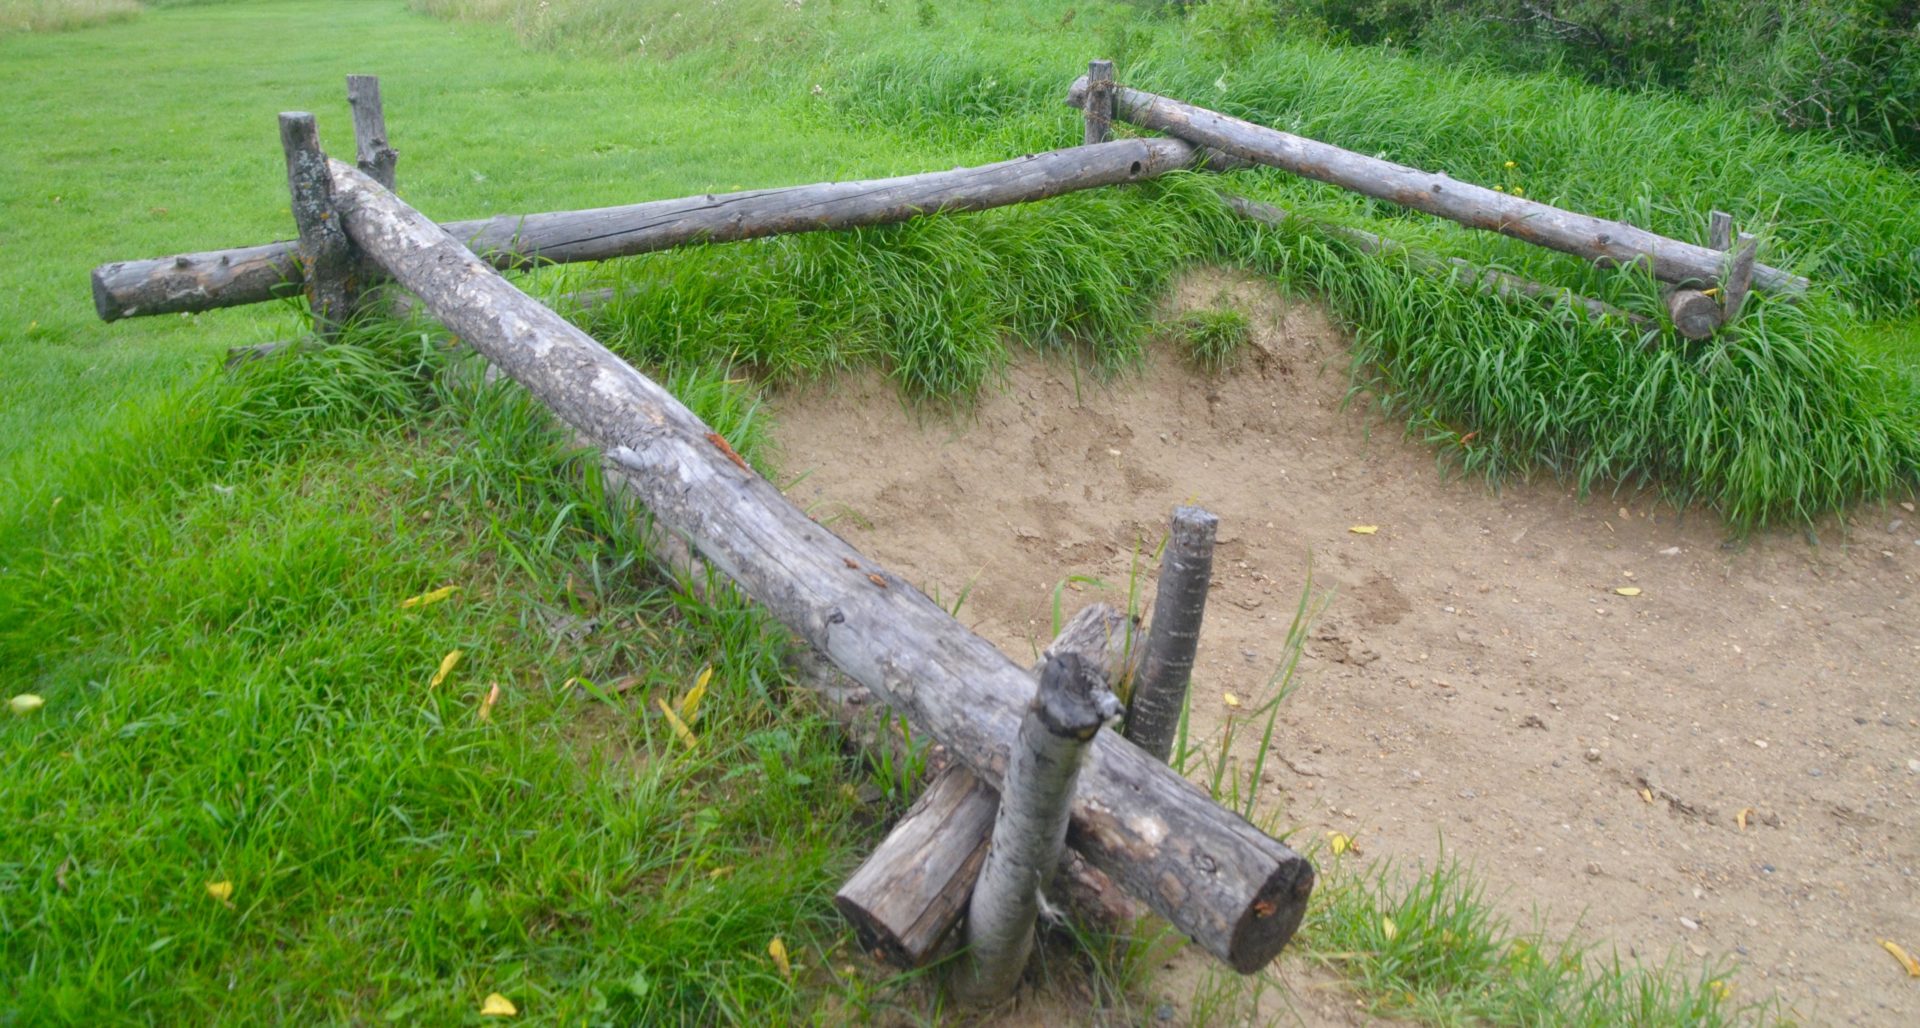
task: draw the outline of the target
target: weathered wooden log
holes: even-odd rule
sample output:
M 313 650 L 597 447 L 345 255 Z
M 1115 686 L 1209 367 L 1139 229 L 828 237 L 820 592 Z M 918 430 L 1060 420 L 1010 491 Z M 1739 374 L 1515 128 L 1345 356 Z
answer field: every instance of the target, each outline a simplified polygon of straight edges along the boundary
M 863 950 L 903 970 L 925 966 L 962 913 L 988 846 L 998 794 L 962 765 L 946 768 L 835 895 L 835 905 L 854 927 Z M 1036 681 L 1049 654 L 1073 653 L 1112 686 L 1130 677 L 1136 650 L 1129 620 L 1106 603 L 1095 603 L 1072 616 L 1032 670 Z M 1104 903 L 1094 916 L 1109 916 Z
M 398 152 L 389 145 L 378 76 L 348 75 L 347 92 L 352 115 L 356 145 L 357 166 L 389 190 L 394 189 Z
M 735 458 L 710 429 L 666 391 L 499 276 L 455 239 L 353 167 L 333 161 L 334 192 L 352 238 L 454 333 L 527 388 L 567 423 L 605 449 L 607 459 L 629 470 L 637 496 L 668 529 L 691 540 L 704 558 L 833 663 L 964 761 L 989 784 L 1001 783 L 1032 681 L 1023 670 L 921 593 L 814 522 Z M 1245 974 L 1258 970 L 1280 951 L 1300 922 L 1315 879 L 1311 864 L 1122 739 L 1101 737 L 1092 744 L 1074 801 L 1069 844 L 1209 952 Z
M 1723 287 L 1723 323 L 1730 324 L 1739 317 L 1749 294 L 1756 269 L 1757 239 L 1746 233 L 1740 233 L 1738 237 L 1739 248 L 1730 265 Z
M 1454 221 L 1472 228 L 1496 232 L 1542 246 L 1614 266 L 1646 261 L 1657 278 L 1680 284 L 1708 284 L 1718 280 L 1722 256 L 1711 249 L 1664 237 L 1629 224 L 1581 214 L 1252 123 L 1152 93 L 1117 86 L 1113 89 L 1115 118 L 1192 142 Z M 1805 293 L 1808 280 L 1765 265 L 1755 265 L 1755 284 L 1791 296 Z M 1082 106 L 1088 88 L 1084 75 L 1071 86 L 1068 104 Z
M 927 964 L 964 910 L 987 851 L 999 794 L 964 766 L 956 763 L 936 777 L 875 851 L 835 895 L 835 905 L 853 926 L 863 951 L 895 968 L 914 969 Z
M 1121 703 L 1107 688 L 1102 674 L 1074 653 L 1049 653 L 1034 696 L 1020 724 L 1002 786 L 989 848 L 967 906 L 967 954 L 951 978 L 955 993 L 968 1003 L 996 1003 L 1013 993 L 1031 952 L 1041 895 L 1063 855 L 1070 816 L 1071 799 L 1089 744 L 1103 726 L 1121 714 Z
M 1462 287 L 1484 289 L 1502 297 L 1524 299 L 1550 307 L 1562 305 L 1584 312 L 1591 320 L 1619 319 L 1646 331 L 1658 327 L 1654 319 L 1573 292 L 1563 287 L 1550 286 L 1454 257 L 1444 258 L 1361 229 L 1318 221 L 1305 221 L 1311 228 L 1349 243 L 1367 254 L 1398 254 L 1427 271 L 1449 276 Z M 1222 197 L 1234 212 L 1245 218 L 1278 227 L 1289 222 L 1301 222 L 1298 215 L 1274 205 L 1223 192 Z
M 1174 510 L 1161 564 L 1153 615 L 1149 626 L 1140 672 L 1136 679 L 1125 729 L 1126 738 L 1163 763 L 1169 760 L 1186 701 L 1210 584 L 1213 547 L 1219 518 L 1198 507 L 1182 506 Z
M 335 208 L 326 156 L 320 148 L 314 116 L 306 112 L 284 112 L 278 117 L 291 197 L 290 207 L 299 233 L 300 261 L 316 332 L 329 338 L 352 317 L 359 299 L 355 270 L 357 258 Z
M 1677 332 L 1685 338 L 1696 341 L 1710 338 L 1721 323 L 1721 308 L 1714 298 L 1701 291 L 1689 289 L 1673 289 L 1666 294 L 1665 303 L 1672 324 Z
M 737 241 L 787 233 L 845 229 L 898 222 L 929 214 L 974 211 L 1050 198 L 1075 191 L 1148 179 L 1196 163 L 1195 148 L 1177 139 L 1129 139 L 1047 152 L 983 166 L 876 180 L 832 183 L 692 197 L 589 210 L 513 215 L 448 223 L 443 228 L 500 268 L 599 260 L 651 252 L 692 243 Z M 96 311 L 103 320 L 251 304 L 286 295 L 283 283 L 301 281 L 292 241 L 261 246 L 100 265 L 92 271 Z
M 1089 63 L 1087 100 L 1084 105 L 1084 144 L 1091 145 L 1107 141 L 1110 137 L 1113 108 L 1112 100 L 1113 64 L 1111 60 L 1094 60 Z

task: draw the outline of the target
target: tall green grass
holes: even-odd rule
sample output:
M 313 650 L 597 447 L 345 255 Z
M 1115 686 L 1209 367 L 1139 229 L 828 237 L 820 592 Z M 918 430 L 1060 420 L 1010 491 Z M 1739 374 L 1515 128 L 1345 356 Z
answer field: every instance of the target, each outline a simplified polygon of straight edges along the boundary
M 776 935 L 809 968 L 839 939 L 828 898 L 867 833 L 835 731 L 782 703 L 784 634 L 739 601 L 688 602 L 645 568 L 645 547 L 577 465 L 550 419 L 516 390 L 453 373 L 424 332 L 383 328 L 331 348 L 208 375 L 109 431 L 101 448 L 53 470 L 0 521 L 0 691 L 44 696 L 39 713 L 0 719 L 0 962 L 9 979 L 0 1017 L 29 1023 L 125 1020 L 216 1022 L 451 1022 L 473 1018 L 485 994 L 502 992 L 538 1023 L 768 1023 L 801 1019 L 816 1002 L 865 1003 L 868 985 L 842 989 L 833 973 L 800 991 L 764 955 Z M 681 393 L 744 447 L 756 441 L 739 388 L 708 374 Z M 651 709 L 684 697 L 704 665 L 714 669 L 687 748 Z M 447 584 L 459 589 L 441 603 L 409 608 L 402 601 Z M 430 682 L 445 653 L 466 654 L 443 683 Z

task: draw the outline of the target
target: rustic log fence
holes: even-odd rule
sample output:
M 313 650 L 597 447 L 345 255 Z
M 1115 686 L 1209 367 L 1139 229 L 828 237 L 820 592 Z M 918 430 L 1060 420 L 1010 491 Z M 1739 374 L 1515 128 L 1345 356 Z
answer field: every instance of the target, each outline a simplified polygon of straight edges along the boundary
M 1715 326 L 1737 314 L 1748 286 L 1796 292 L 1807 283 L 1755 262 L 1756 245 L 1716 211 L 1712 251 L 1566 212 L 1492 204 L 1468 187 L 1113 84 L 1111 63 L 1094 62 L 1069 99 L 1085 109 L 1085 144 L 989 165 L 870 181 L 833 183 L 436 224 L 393 195 L 397 153 L 389 143 L 377 78 L 349 78 L 357 167 L 326 156 L 312 116 L 294 111 L 279 119 L 298 240 L 103 265 L 91 275 L 97 312 L 104 319 L 215 309 L 305 293 L 323 342 L 354 317 L 383 281 L 397 287 L 604 455 L 604 474 L 641 505 L 659 557 L 681 567 L 705 562 L 786 625 L 815 656 L 817 673 L 803 676 L 850 723 L 849 680 L 955 758 L 836 899 L 868 949 L 899 966 L 921 966 L 964 934 L 971 947 L 952 984 L 963 996 L 992 1001 L 1017 983 L 1045 889 L 1088 916 L 1128 916 L 1134 897 L 1237 971 L 1253 974 L 1279 954 L 1301 922 L 1316 877 L 1309 861 L 1213 800 L 1166 765 L 1206 600 L 1214 517 L 1195 507 L 1176 510 L 1154 618 L 1142 643 L 1132 620 L 1099 604 L 1080 612 L 1034 670 L 1022 669 L 922 594 L 795 508 L 675 397 L 499 274 L 530 265 L 599 260 L 685 245 L 892 223 L 932 214 L 981 210 L 1153 178 L 1178 169 L 1274 164 L 1474 224 L 1604 260 L 1639 261 L 1688 288 L 1713 281 Z M 1417 262 L 1486 288 L 1646 325 L 1645 317 L 1505 274 L 1414 253 Z M 1294 217 L 1276 207 L 1222 194 L 1239 215 L 1276 224 Z M 1110 691 L 1138 690 L 1126 737 L 1103 729 L 1121 710 Z M 1115 118 L 1180 137 L 1109 139 Z M 1405 249 L 1357 230 L 1329 228 L 1370 253 Z M 1674 321 L 1703 318 L 1685 298 L 1672 300 Z

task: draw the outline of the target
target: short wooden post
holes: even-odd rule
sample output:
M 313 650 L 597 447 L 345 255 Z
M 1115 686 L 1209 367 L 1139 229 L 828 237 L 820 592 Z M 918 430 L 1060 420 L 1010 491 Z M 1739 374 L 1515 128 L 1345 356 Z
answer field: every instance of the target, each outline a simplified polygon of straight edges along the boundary
M 952 977 L 953 990 L 963 1001 L 979 1004 L 996 1003 L 1014 992 L 1031 951 L 1042 886 L 1050 879 L 1063 854 L 1074 786 L 1088 746 L 1101 727 L 1122 712 L 1118 699 L 1108 690 L 1099 671 L 1073 653 L 1049 654 L 1035 695 L 1022 720 L 1013 745 L 987 857 L 967 908 L 967 957 Z
M 1709 246 L 1716 250 L 1726 251 L 1730 248 L 1732 239 L 1732 216 L 1727 212 L 1713 209 L 1710 213 L 1709 228 Z
M 1207 599 L 1218 517 L 1200 508 L 1183 506 L 1175 509 L 1159 577 L 1153 617 L 1148 629 L 1141 670 L 1135 681 L 1124 735 L 1163 763 L 1169 759 L 1185 702 Z
M 389 145 L 378 76 L 348 75 L 347 92 L 353 118 L 357 166 L 387 189 L 395 189 L 398 152 Z
M 1725 281 L 1722 299 L 1724 312 L 1722 318 L 1723 323 L 1732 323 L 1739 315 L 1751 289 L 1757 254 L 1757 239 L 1750 234 L 1742 233 L 1738 236 L 1739 248 L 1732 261 Z
M 336 335 L 351 317 L 357 304 L 354 250 L 334 203 L 332 181 L 327 157 L 320 147 L 314 115 L 306 112 L 286 112 L 279 115 L 280 134 L 287 167 L 292 212 L 298 229 L 300 258 L 304 271 L 304 282 L 317 333 L 329 338 Z
M 985 858 L 1000 796 L 962 764 L 943 771 L 835 895 L 835 905 L 854 927 L 862 948 L 876 958 L 904 970 L 929 964 L 964 910 Z M 1044 654 L 1073 653 L 1111 684 L 1128 678 L 1137 654 L 1130 620 L 1106 603 L 1094 603 L 1072 616 Z M 1083 866 L 1063 881 L 1069 906 L 1091 918 L 1130 917 L 1130 906 L 1098 871 Z M 1044 671 L 1045 659 L 1032 669 L 1036 678 Z
M 1092 60 L 1089 65 L 1087 100 L 1084 109 L 1085 134 L 1083 143 L 1090 145 L 1105 142 L 1110 138 L 1113 109 L 1113 64 L 1111 60 Z

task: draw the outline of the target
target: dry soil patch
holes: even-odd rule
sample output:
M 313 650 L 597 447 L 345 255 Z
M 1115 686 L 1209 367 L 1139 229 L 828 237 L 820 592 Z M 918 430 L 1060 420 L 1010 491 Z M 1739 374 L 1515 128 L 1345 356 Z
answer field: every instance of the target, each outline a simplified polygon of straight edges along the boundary
M 1358 836 L 1369 856 L 1419 864 L 1445 851 L 1470 863 L 1511 918 L 1586 937 L 1643 962 L 1737 960 L 1742 997 L 1777 994 L 1808 1021 L 1873 1024 L 1920 1023 L 1920 988 L 1875 941 L 1891 937 L 1920 952 L 1920 695 L 1915 585 L 1920 569 L 1920 517 L 1897 506 L 1867 508 L 1817 534 L 1775 533 L 1731 544 L 1717 519 L 1644 499 L 1578 498 L 1554 483 L 1488 486 L 1443 476 L 1431 451 L 1347 397 L 1347 342 L 1314 305 L 1284 300 L 1259 281 L 1200 272 L 1182 281 L 1172 302 L 1180 309 L 1230 302 L 1253 318 L 1258 350 L 1229 375 L 1208 378 L 1160 351 L 1141 372 L 1108 382 L 1038 358 L 1017 360 L 1002 385 L 961 416 L 910 410 L 881 376 L 855 376 L 776 397 L 776 435 L 792 496 L 856 545 L 947 602 L 967 591 L 961 619 L 1021 659 L 1048 638 L 1052 591 L 1070 575 L 1093 575 L 1124 590 L 1136 545 L 1154 546 L 1172 505 L 1196 501 L 1222 517 L 1215 583 L 1195 679 L 1194 720 L 1212 733 L 1229 713 L 1222 696 L 1258 697 L 1274 669 L 1308 569 L 1331 601 L 1310 639 L 1262 792 L 1285 824 Z M 1093 597 L 1069 591 L 1069 609 Z

